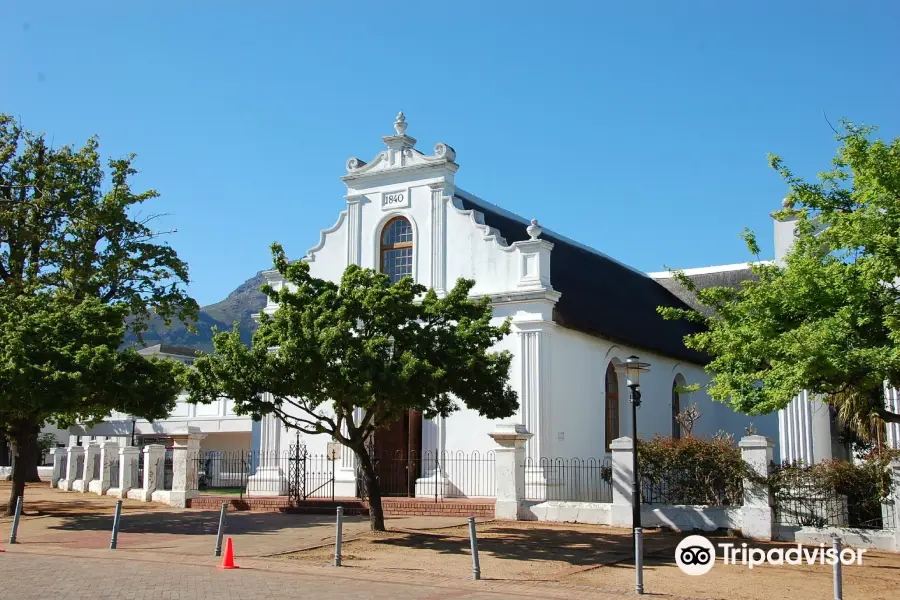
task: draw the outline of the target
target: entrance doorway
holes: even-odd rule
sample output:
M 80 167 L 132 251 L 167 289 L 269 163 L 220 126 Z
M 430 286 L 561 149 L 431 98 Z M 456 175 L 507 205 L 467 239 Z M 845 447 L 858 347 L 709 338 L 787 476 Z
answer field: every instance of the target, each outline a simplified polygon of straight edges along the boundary
M 407 410 L 399 419 L 376 431 L 374 449 L 377 463 L 376 467 L 382 494 L 390 496 L 415 496 L 415 480 L 421 475 L 422 412 Z

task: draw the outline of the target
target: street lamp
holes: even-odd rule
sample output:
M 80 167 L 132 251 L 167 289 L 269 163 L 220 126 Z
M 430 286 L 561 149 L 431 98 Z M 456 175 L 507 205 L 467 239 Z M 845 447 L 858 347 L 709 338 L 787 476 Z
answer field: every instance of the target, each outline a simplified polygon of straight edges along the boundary
M 641 362 L 639 357 L 632 355 L 627 358 L 621 369 L 626 373 L 626 384 L 630 392 L 630 399 L 632 406 L 632 429 L 633 451 L 633 471 L 632 494 L 633 516 L 633 529 L 641 527 L 640 504 L 638 461 L 638 449 L 637 408 L 641 405 L 640 376 L 642 372 L 649 372 L 649 363 Z

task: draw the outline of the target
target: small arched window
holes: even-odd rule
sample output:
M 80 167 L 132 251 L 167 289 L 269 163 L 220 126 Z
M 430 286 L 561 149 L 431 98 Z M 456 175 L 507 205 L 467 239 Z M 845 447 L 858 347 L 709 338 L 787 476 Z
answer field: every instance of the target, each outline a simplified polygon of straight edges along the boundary
M 605 443 L 606 451 L 610 451 L 611 441 L 619 437 L 619 389 L 617 373 L 612 363 L 610 363 L 607 368 L 605 380 L 605 411 L 606 415 L 605 424 Z
M 380 261 L 381 271 L 389 276 L 392 283 L 396 283 L 405 276 L 412 276 L 413 270 L 413 234 L 411 224 L 406 218 L 397 216 L 385 224 L 381 237 L 380 254 Z
M 677 379 L 673 381 L 672 388 L 671 404 L 672 416 L 672 437 L 675 439 L 681 439 L 681 425 L 678 420 L 681 409 L 680 408 L 680 398 L 678 381 Z

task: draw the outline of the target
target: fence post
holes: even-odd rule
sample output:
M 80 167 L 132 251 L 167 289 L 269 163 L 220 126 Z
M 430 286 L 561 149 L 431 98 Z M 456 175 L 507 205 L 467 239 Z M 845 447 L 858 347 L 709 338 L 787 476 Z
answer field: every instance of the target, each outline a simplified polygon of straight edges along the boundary
M 114 484 L 110 480 L 110 470 L 113 462 L 118 455 L 118 444 L 114 441 L 106 440 L 100 442 L 99 469 L 99 479 L 96 484 L 92 482 L 89 490 L 99 495 L 105 495 L 110 487 L 117 486 L 118 482 Z
M 141 501 L 151 501 L 153 492 L 162 487 L 163 479 L 164 475 L 163 461 L 166 449 L 165 445 L 157 444 L 149 444 L 143 448 L 143 476 Z
M 631 527 L 633 523 L 632 489 L 633 483 L 633 445 L 631 437 L 621 437 L 611 441 L 610 446 L 612 457 L 612 505 L 610 511 L 611 526 Z
M 116 483 L 119 489 L 118 498 L 124 498 L 128 497 L 128 492 L 133 489 L 139 489 L 141 482 L 136 481 L 135 474 L 137 461 L 141 459 L 140 453 L 140 448 L 133 446 L 124 446 L 119 448 L 119 482 Z
M 99 474 L 99 470 L 100 448 L 98 442 L 90 442 L 85 449 L 84 460 L 82 474 L 79 486 L 79 480 L 76 480 L 74 487 L 75 490 L 83 493 L 90 491 L 90 485 L 95 476 Z
M 79 458 L 83 463 L 84 453 L 84 447 L 79 445 L 74 445 L 66 448 L 67 456 L 67 463 L 65 479 L 60 481 L 58 487 L 66 491 L 73 491 L 74 482 L 79 476 Z
M 49 449 L 52 460 L 53 468 L 51 476 L 50 487 L 53 488 L 57 488 L 60 480 L 64 479 L 67 474 L 62 471 L 63 459 L 67 453 L 67 448 L 62 448 L 57 447 Z
M 525 471 L 524 467 L 525 457 L 525 444 L 534 434 L 529 433 L 524 425 L 511 423 L 501 423 L 496 426 L 496 430 L 488 435 L 501 447 L 495 450 L 495 480 L 496 488 L 495 519 L 518 520 L 521 516 L 521 503 L 524 499 L 525 493 Z
M 743 483 L 742 532 L 745 537 L 760 540 L 772 540 L 774 532 L 774 519 L 772 507 L 772 490 L 767 482 L 761 482 L 745 479 Z M 767 477 L 769 473 L 769 466 L 773 459 L 773 442 L 763 436 L 756 435 L 743 437 L 739 442 L 742 458 L 758 477 Z

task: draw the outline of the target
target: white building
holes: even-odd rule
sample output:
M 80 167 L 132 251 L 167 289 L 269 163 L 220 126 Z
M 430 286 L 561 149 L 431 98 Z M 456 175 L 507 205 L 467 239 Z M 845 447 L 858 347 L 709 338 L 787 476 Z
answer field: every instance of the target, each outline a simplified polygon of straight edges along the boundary
M 631 433 L 631 411 L 624 379 L 614 368 L 632 354 L 651 364 L 651 371 L 641 378 L 643 400 L 638 419 L 640 436 L 679 434 L 673 416 L 694 401 L 702 414 L 693 435 L 710 435 L 722 429 L 740 438 L 751 422 L 758 433 L 777 439 L 778 425 L 775 414 L 751 419 L 709 399 L 704 390 L 709 378 L 702 368 L 706 357 L 683 346 L 683 335 L 695 331 L 693 323 L 665 321 L 657 313 L 658 305 L 687 306 L 671 290 L 669 274 L 648 275 L 467 192 L 457 185 L 456 151 L 445 143 L 436 144 L 433 155 L 418 151 L 401 112 L 394 125 L 395 133 L 383 138 L 386 148 L 368 162 L 353 157 L 346 163 L 346 206 L 305 256 L 313 276 L 338 282 L 349 263 L 381 270 L 395 279 L 407 275 L 442 294 L 460 277 L 475 279 L 474 296 L 490 296 L 497 324 L 511 317 L 513 332 L 495 347 L 512 352 L 511 384 L 519 395 L 519 413 L 508 420 L 524 424 L 534 435 L 527 445 L 527 456 L 536 461 L 542 457 L 604 457 L 612 439 Z M 384 456 L 435 451 L 490 451 L 495 445 L 488 436 L 496 424 L 466 409 L 444 419 L 424 420 L 414 413 L 375 435 L 376 452 Z M 261 422 L 260 448 L 266 452 L 285 452 L 296 437 L 271 415 Z M 353 494 L 355 475 L 353 455 L 344 450 L 336 475 L 340 494 Z M 705 270 L 712 282 L 747 270 L 746 264 Z M 302 436 L 310 452 L 323 453 L 330 439 L 321 436 Z M 675 386 L 699 383 L 701 391 L 677 394 Z M 276 271 L 264 275 L 277 288 L 284 283 Z M 261 478 L 283 478 L 274 464 Z M 270 303 L 264 310 L 270 313 L 278 308 Z M 430 475 L 423 466 L 422 479 Z
M 235 414 L 233 401 L 223 398 L 209 405 L 191 404 L 186 401 L 187 396 L 184 392 L 177 398 L 175 408 L 167 419 L 152 422 L 126 414 L 114 412 L 107 420 L 89 428 L 78 426 L 69 429 L 70 444 L 86 445 L 93 441 L 114 440 L 121 446 L 140 445 L 151 443 L 160 443 L 168 445 L 168 434 L 182 431 L 188 426 L 198 427 L 206 436 L 201 442 L 201 450 L 233 451 L 248 450 L 253 446 L 253 436 L 255 430 L 258 444 L 259 424 L 253 422 L 250 417 Z M 190 348 L 162 344 L 158 344 L 137 351 L 142 355 L 168 359 L 191 365 L 200 352 Z

